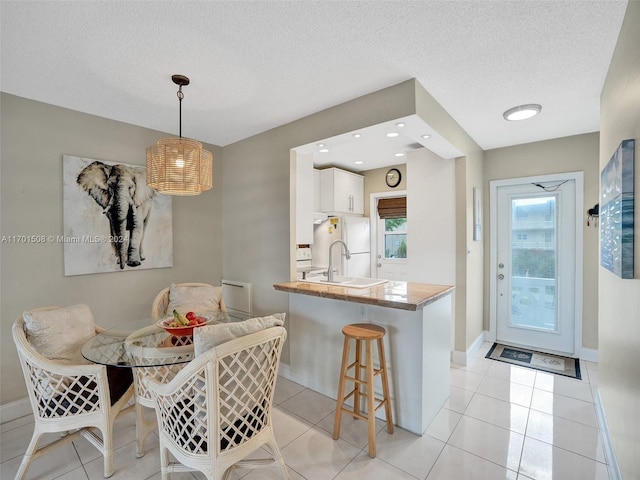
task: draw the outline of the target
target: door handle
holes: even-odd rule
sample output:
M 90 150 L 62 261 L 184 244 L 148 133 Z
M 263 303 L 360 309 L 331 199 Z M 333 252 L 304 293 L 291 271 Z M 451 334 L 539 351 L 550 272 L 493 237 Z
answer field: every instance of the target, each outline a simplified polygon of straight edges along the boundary
M 499 280 L 503 280 L 504 279 L 504 275 L 503 274 L 499 274 L 498 277 Z
M 382 266 L 381 263 L 378 263 L 377 266 L 379 268 L 383 267 Z

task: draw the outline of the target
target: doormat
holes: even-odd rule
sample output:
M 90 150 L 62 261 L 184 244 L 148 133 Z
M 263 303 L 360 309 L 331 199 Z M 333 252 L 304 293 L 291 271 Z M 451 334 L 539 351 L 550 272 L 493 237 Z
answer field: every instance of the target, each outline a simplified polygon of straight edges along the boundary
M 580 370 L 579 359 L 555 355 L 539 352 L 517 347 L 506 346 L 495 342 L 485 357 L 490 359 L 525 367 L 578 379 L 581 380 L 581 374 Z

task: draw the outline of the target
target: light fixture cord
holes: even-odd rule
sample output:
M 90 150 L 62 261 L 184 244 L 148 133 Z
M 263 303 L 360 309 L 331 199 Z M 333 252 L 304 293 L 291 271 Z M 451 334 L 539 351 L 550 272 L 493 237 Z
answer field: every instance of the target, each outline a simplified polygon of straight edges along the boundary
M 181 131 L 181 104 L 182 100 L 184 97 L 184 95 L 182 91 L 182 85 L 179 85 L 179 89 L 177 93 L 177 96 L 179 100 L 179 134 L 180 138 L 182 138 Z
M 552 192 L 558 190 L 561 186 L 569 181 L 570 180 L 564 180 L 557 184 L 552 186 L 545 186 L 539 183 L 532 183 L 532 185 L 536 186 L 542 189 L 546 192 Z

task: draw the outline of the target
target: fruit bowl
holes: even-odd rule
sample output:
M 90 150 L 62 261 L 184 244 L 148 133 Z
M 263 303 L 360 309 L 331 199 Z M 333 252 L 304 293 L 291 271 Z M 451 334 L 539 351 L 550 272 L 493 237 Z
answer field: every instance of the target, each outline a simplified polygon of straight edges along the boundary
M 175 327 L 169 326 L 176 319 L 172 316 L 157 321 L 156 324 L 158 327 L 162 328 L 169 333 L 175 336 L 189 336 L 193 334 L 193 329 L 207 324 L 211 321 L 211 315 L 203 314 L 197 314 L 195 317 L 198 322 L 198 324 Z

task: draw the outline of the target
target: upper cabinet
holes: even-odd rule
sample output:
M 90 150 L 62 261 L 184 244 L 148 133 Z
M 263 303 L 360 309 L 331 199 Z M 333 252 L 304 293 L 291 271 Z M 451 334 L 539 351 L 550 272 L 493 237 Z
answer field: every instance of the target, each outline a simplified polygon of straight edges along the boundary
M 320 203 L 321 211 L 331 213 L 364 214 L 364 177 L 360 175 L 336 168 L 320 169 Z
M 321 212 L 321 200 L 320 202 L 321 194 L 321 179 L 320 170 L 314 168 L 313 171 L 313 212 Z

